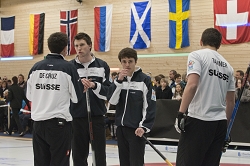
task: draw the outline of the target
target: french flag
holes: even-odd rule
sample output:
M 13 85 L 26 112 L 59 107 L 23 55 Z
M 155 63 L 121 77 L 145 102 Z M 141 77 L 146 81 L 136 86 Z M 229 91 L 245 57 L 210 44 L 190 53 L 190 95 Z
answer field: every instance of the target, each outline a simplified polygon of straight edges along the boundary
M 15 16 L 11 16 L 13 17 L 2 17 L 1 20 L 1 56 L 4 57 L 9 57 L 14 56 L 14 32 Z
M 112 13 L 113 5 L 108 5 L 104 6 L 94 7 L 94 12 L 95 26 L 94 45 L 94 50 L 97 51 L 102 52 L 106 52 L 110 50 L 111 32 L 112 17 Z

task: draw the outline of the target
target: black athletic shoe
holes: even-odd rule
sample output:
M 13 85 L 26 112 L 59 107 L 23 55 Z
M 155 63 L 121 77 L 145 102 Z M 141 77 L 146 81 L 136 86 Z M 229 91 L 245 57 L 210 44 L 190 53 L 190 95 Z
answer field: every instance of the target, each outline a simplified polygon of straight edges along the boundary
M 4 134 L 11 135 L 8 131 L 5 131 Z
M 21 137 L 23 137 L 25 134 L 25 132 L 22 132 L 18 135 Z

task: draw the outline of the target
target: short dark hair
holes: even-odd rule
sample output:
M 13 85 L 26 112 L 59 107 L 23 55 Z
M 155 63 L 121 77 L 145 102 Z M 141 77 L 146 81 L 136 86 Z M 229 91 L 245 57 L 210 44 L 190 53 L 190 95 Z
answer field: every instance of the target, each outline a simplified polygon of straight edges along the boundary
M 121 63 L 121 59 L 126 58 L 134 58 L 135 60 L 135 62 L 137 62 L 137 58 L 138 59 L 136 50 L 135 50 L 131 48 L 127 48 L 129 47 L 125 48 L 124 48 L 119 52 L 118 57 L 118 58 Z
M 24 79 L 24 75 L 22 74 L 17 75 L 23 78 L 21 79 Z
M 160 81 L 161 82 L 165 82 L 167 85 L 167 87 L 169 83 L 167 78 L 163 77 L 165 78 L 161 78 Z
M 174 75 L 174 77 L 175 79 L 179 77 L 180 77 L 182 76 L 178 73 Z
M 221 34 L 217 29 L 213 28 L 208 28 L 202 33 L 201 40 L 204 46 L 208 46 L 206 45 L 213 47 L 217 48 L 215 49 L 219 49 L 219 48 L 221 44 L 222 36 Z
M 18 78 L 15 76 L 13 76 L 12 79 L 13 84 L 17 84 L 18 82 Z
M 55 53 L 60 54 L 63 50 L 68 44 L 68 38 L 66 34 L 61 32 L 57 32 L 52 34 L 49 36 L 47 43 L 48 41 L 48 47 L 51 52 L 51 53 Z
M 157 75 L 161 77 L 161 78 L 165 78 L 166 77 L 162 74 Z
M 160 84 L 160 79 L 161 81 L 162 77 L 158 75 L 154 77 L 155 81 L 159 84 Z
M 117 76 L 119 74 L 116 72 L 112 72 L 111 74 L 112 78 L 113 76 Z
M 76 40 L 81 40 L 81 39 L 85 40 L 87 44 L 92 46 L 92 42 L 91 38 L 88 34 L 81 32 L 77 34 L 74 38 L 73 42 Z M 91 52 L 91 47 L 90 50 Z
M 239 70 L 235 71 L 240 73 L 240 76 L 244 76 L 244 72 L 241 70 Z
M 172 72 L 174 76 L 178 73 L 177 72 L 176 70 L 170 70 L 170 72 Z

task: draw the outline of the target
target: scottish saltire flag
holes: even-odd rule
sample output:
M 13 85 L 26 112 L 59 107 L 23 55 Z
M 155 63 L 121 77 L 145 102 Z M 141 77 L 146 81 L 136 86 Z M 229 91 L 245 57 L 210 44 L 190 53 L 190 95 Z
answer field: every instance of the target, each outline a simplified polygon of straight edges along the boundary
M 44 33 L 44 29 L 45 13 L 40 13 L 42 14 L 30 14 L 30 23 L 29 40 L 29 51 L 30 55 L 35 55 L 44 53 L 43 52 L 43 47 Z
M 169 47 L 171 48 L 178 49 L 189 46 L 191 44 L 189 44 L 188 25 L 188 20 L 190 13 L 189 8 L 190 4 L 190 0 L 169 0 Z
M 69 11 L 60 11 L 60 28 L 61 32 L 66 33 L 68 37 L 68 40 L 67 55 L 77 54 L 76 53 L 73 42 L 74 37 L 77 33 L 77 24 L 78 10 L 73 10 Z
M 130 39 L 130 44 L 132 48 L 137 49 L 141 49 L 148 48 L 150 47 L 151 37 L 151 0 L 147 1 L 141 2 L 132 2 L 131 5 L 131 20 Z
M 248 42 L 250 41 L 250 1 L 248 0 L 214 0 L 214 27 L 221 32 L 222 36 L 222 44 L 232 44 Z
M 112 17 L 112 13 L 113 5 L 109 5 L 105 6 L 102 6 L 94 7 L 94 18 L 95 26 L 94 45 L 94 49 L 95 51 L 106 52 L 110 50 L 111 32 Z
M 14 30 L 15 20 L 15 16 L 11 16 L 13 17 L 2 17 L 1 20 L 1 56 L 4 57 L 9 57 L 14 56 Z

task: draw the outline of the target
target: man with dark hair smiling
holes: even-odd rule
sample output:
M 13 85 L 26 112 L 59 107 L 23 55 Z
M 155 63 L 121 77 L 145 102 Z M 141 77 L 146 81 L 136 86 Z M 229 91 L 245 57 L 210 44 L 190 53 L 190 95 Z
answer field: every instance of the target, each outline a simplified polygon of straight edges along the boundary
M 235 74 L 236 81 L 238 78 L 243 78 L 244 76 L 244 72 L 241 70 L 237 70 Z

